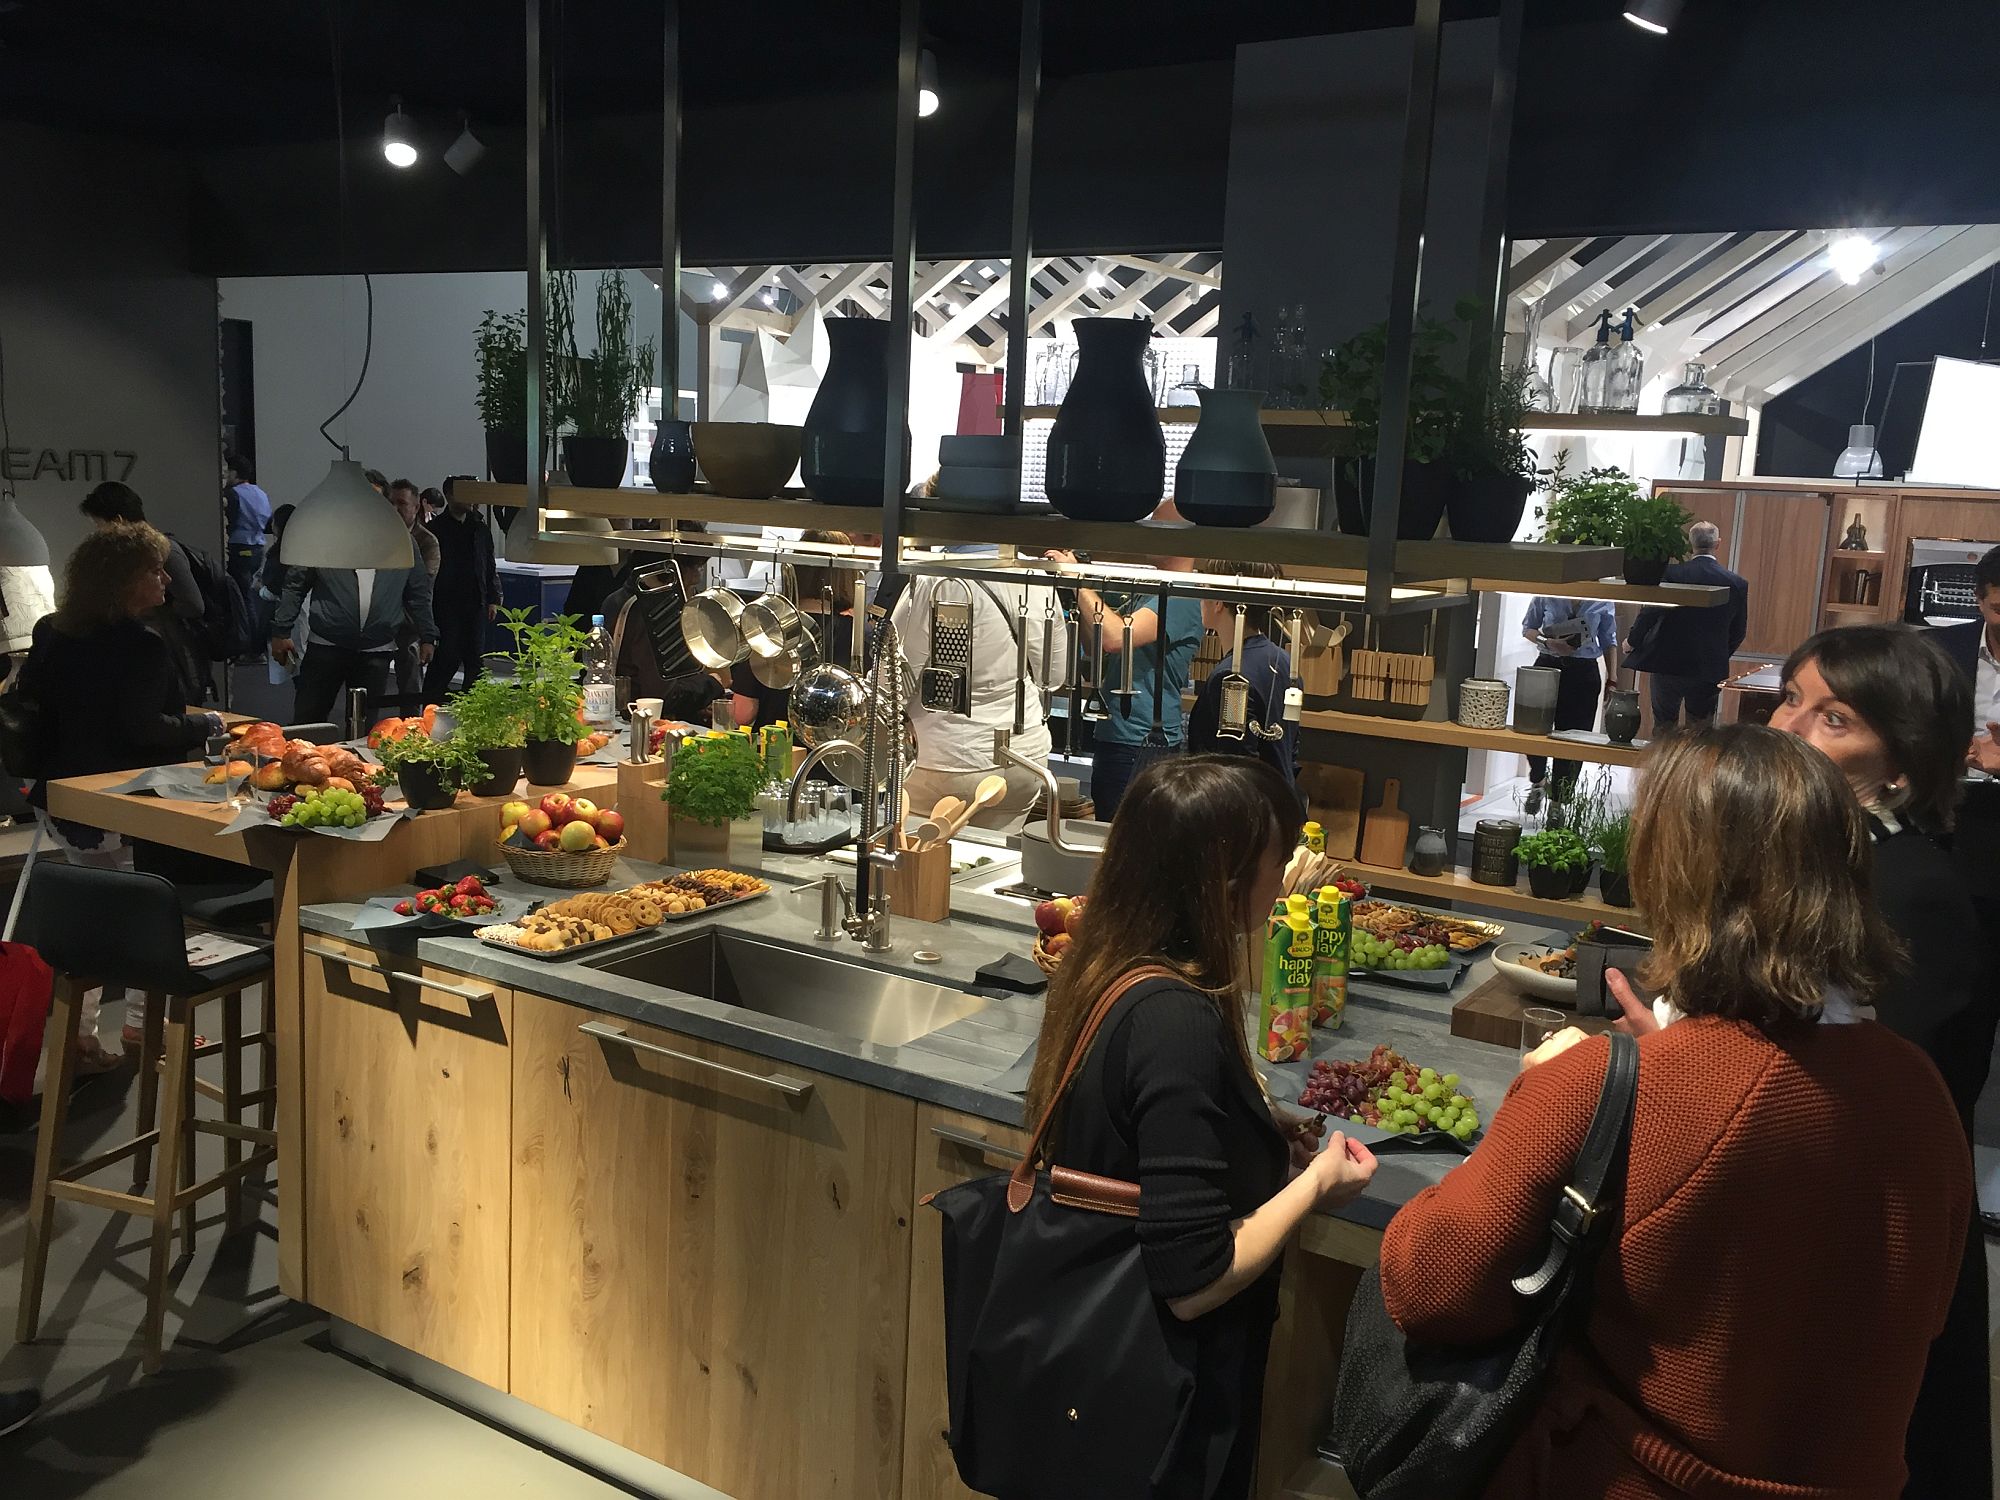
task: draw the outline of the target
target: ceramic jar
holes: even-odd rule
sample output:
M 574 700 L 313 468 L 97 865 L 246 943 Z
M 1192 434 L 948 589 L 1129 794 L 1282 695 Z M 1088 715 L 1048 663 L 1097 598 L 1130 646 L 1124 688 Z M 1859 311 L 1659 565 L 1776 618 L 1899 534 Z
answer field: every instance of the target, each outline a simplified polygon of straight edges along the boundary
M 1438 828 L 1426 826 L 1420 829 L 1409 859 L 1408 868 L 1411 873 L 1424 876 L 1439 876 L 1445 873 L 1449 850 L 1442 831 Z
M 1630 745 L 1640 728 L 1641 716 L 1638 693 L 1634 690 L 1613 689 L 1607 695 L 1604 713 L 1604 729 L 1609 740 L 1615 744 Z
M 1202 415 L 1176 470 L 1175 501 L 1182 518 L 1199 525 L 1222 527 L 1254 526 L 1269 518 L 1275 506 L 1276 464 L 1260 423 L 1263 391 L 1197 388 Z
M 1046 489 L 1051 505 L 1064 516 L 1080 520 L 1126 522 L 1144 519 L 1158 507 L 1165 489 L 1165 443 L 1144 363 L 1153 327 L 1148 319 L 1103 318 L 1078 320 L 1074 326 L 1079 349 L 1077 369 L 1049 434 L 1046 459 Z
M 650 453 L 649 470 L 650 482 L 656 490 L 665 493 L 685 494 L 691 492 L 695 479 L 696 463 L 690 423 L 674 418 L 662 418 Z
M 884 501 L 885 447 L 889 416 L 887 399 L 892 327 L 887 321 L 867 318 L 829 318 L 825 324 L 829 342 L 829 363 L 804 425 L 800 476 L 807 493 L 820 503 L 879 507 Z M 899 486 L 907 483 L 908 435 L 905 427 Z
M 1562 675 L 1554 668 L 1524 667 L 1517 670 L 1512 728 L 1519 733 L 1547 736 L 1553 730 L 1555 711 Z
M 1496 730 L 1506 727 L 1510 695 L 1507 684 L 1496 679 L 1466 679 L 1459 684 L 1456 721 L 1461 727 Z
M 1510 819 L 1484 819 L 1475 825 L 1471 872 L 1473 880 L 1478 883 L 1511 888 L 1517 883 L 1519 866 L 1516 849 L 1522 835 L 1521 824 Z

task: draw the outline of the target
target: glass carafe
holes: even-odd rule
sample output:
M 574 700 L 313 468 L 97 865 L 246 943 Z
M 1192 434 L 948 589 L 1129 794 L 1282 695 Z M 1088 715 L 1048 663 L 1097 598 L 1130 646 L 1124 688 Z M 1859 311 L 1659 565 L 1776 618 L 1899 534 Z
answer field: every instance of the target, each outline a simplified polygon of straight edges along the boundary
M 1717 414 L 1720 410 L 1720 398 L 1705 380 L 1705 364 L 1700 361 L 1686 361 L 1683 383 L 1670 390 L 1663 399 L 1662 412 L 1669 414 Z

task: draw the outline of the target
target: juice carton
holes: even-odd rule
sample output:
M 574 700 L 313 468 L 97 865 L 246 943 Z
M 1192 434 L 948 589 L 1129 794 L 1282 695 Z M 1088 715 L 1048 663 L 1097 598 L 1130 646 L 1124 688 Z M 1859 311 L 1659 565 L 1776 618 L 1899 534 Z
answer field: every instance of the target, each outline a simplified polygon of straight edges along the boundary
M 1308 821 L 1303 826 L 1301 832 L 1301 842 L 1310 853 L 1321 854 L 1325 852 L 1326 837 L 1322 825 L 1316 821 Z
M 1351 937 L 1351 900 L 1335 886 L 1327 885 L 1320 889 L 1315 910 L 1315 949 L 1312 983 L 1312 1021 L 1314 1026 L 1337 1029 L 1341 1026 L 1346 1001 Z
M 1275 909 L 1267 933 L 1260 1011 L 1260 1052 L 1267 1061 L 1282 1062 L 1304 1059 L 1310 1051 L 1312 988 L 1315 943 L 1311 899 L 1297 894 L 1286 899 L 1282 917 Z

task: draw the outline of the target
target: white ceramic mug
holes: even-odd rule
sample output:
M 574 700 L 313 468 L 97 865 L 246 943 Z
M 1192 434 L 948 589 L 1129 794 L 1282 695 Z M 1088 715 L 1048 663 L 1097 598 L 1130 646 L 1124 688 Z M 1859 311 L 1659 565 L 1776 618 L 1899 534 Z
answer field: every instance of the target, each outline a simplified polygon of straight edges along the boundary
M 630 710 L 651 716 L 656 722 L 663 716 L 663 699 L 655 697 L 635 699 L 630 706 Z

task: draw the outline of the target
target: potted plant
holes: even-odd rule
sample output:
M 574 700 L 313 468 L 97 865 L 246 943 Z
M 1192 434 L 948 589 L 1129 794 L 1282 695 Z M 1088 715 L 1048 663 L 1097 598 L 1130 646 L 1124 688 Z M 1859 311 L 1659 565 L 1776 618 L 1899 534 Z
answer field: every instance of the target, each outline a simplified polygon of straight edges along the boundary
M 485 775 L 485 766 L 476 753 L 457 733 L 436 739 L 417 732 L 385 741 L 376 749 L 384 767 L 394 772 L 408 805 L 415 810 L 450 808 L 460 791 L 474 784 Z
M 1530 405 L 1530 373 L 1518 365 L 1501 372 L 1475 401 L 1471 384 L 1467 382 L 1447 453 L 1453 477 L 1445 500 L 1451 535 L 1456 541 L 1513 542 L 1531 493 L 1548 472 L 1539 468 L 1534 450 L 1521 429 Z
M 513 792 L 523 773 L 527 727 L 525 696 L 514 679 L 485 675 L 446 701 L 445 710 L 453 719 L 457 735 L 479 756 L 486 774 L 469 788 L 477 797 L 501 796 Z
M 576 742 L 587 731 L 582 720 L 581 655 L 588 638 L 571 615 L 530 622 L 531 609 L 501 610 L 502 624 L 513 635 L 512 676 L 520 697 L 518 705 L 523 723 L 524 768 L 530 785 L 563 786 L 570 780 L 576 758 Z
M 527 403 L 525 316 L 520 312 L 502 313 L 487 309 L 475 335 L 478 371 L 476 403 L 486 434 L 487 471 L 496 482 L 518 484 L 526 481 Z
M 1398 537 L 1425 540 L 1435 534 L 1443 513 L 1451 473 L 1443 463 L 1451 443 L 1464 384 L 1447 370 L 1446 354 L 1459 340 L 1451 324 L 1419 316 L 1413 331 L 1410 412 L 1406 439 Z M 1325 357 L 1318 385 L 1322 406 L 1345 412 L 1344 436 L 1350 457 L 1341 464 L 1335 497 L 1340 529 L 1351 535 L 1368 534 L 1387 350 L 1387 323 L 1362 330 Z
M 1550 471 L 1547 502 L 1536 513 L 1544 525 L 1543 541 L 1565 545 L 1620 546 L 1624 507 L 1638 492 L 1638 485 L 1617 467 L 1594 468 L 1574 477 L 1567 472 L 1568 452 L 1564 449 Z
M 1619 541 L 1624 550 L 1624 578 L 1632 584 L 1656 585 L 1661 582 L 1668 564 L 1688 556 L 1687 529 L 1695 519 L 1672 494 L 1643 495 L 1636 486 L 1621 508 Z
M 1628 870 L 1631 817 L 1629 812 L 1623 812 L 1601 824 L 1597 832 L 1596 844 L 1600 866 L 1600 893 L 1606 905 L 1629 908 L 1632 904 Z
M 683 743 L 675 750 L 663 795 L 671 814 L 669 860 L 680 865 L 718 859 L 737 868 L 755 868 L 761 864 L 763 821 L 756 808 L 756 796 L 766 780 L 764 764 L 747 732 L 711 732 Z
M 574 333 L 574 274 L 566 271 L 556 275 L 550 304 L 552 334 L 563 375 L 564 408 L 574 431 L 564 439 L 564 464 L 572 483 L 580 487 L 617 488 L 623 483 L 630 455 L 628 431 L 654 379 L 655 349 L 652 339 L 633 344 L 634 313 L 623 273 L 613 270 L 599 275 L 595 303 L 597 350 L 590 359 L 577 356 Z
M 1521 838 L 1516 850 L 1519 863 L 1528 870 L 1531 893 L 1539 899 L 1569 899 L 1574 897 L 1573 882 L 1578 869 L 1588 870 L 1589 849 L 1574 831 L 1564 828 L 1552 828 Z
M 1581 895 L 1587 890 L 1592 870 L 1591 854 L 1599 845 L 1601 832 L 1614 817 L 1623 816 L 1616 810 L 1611 773 L 1608 768 L 1600 768 L 1593 774 L 1586 772 L 1558 782 L 1551 797 L 1548 827 L 1563 827 L 1574 833 L 1586 850 L 1586 858 L 1582 866 L 1572 872 L 1572 894 Z

